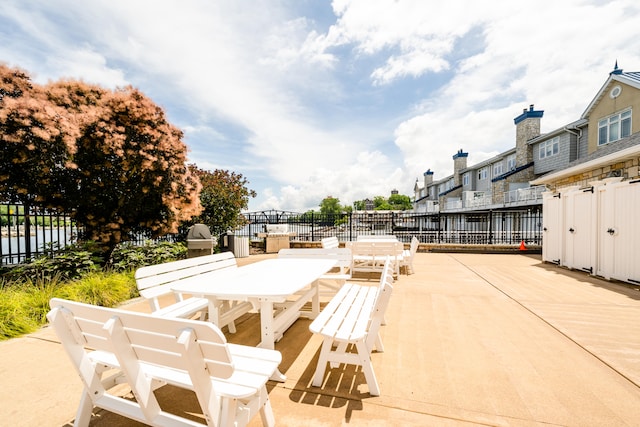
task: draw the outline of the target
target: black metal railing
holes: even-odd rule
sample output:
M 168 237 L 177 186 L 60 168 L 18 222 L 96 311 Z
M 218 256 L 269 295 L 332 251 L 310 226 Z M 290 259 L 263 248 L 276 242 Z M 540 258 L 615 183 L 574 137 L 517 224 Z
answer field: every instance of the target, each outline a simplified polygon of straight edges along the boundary
M 341 241 L 351 241 L 364 234 L 394 234 L 399 240 L 408 243 L 414 235 L 423 243 L 473 244 L 515 244 L 523 242 L 530 244 L 541 244 L 542 210 L 539 205 L 530 209 L 457 213 L 440 213 L 432 214 L 408 212 L 390 212 L 362 211 L 340 214 L 323 214 L 310 212 L 305 214 L 279 211 L 269 211 L 245 213 L 248 224 L 234 234 L 260 240 L 267 229 L 267 224 L 286 224 L 293 240 L 304 241 L 318 241 L 326 237 L 337 237 Z
M 393 234 L 401 241 L 408 243 L 414 235 L 423 243 L 464 244 L 515 244 L 522 243 L 541 245 L 542 227 L 542 206 L 535 206 L 528 209 L 479 211 L 463 213 L 430 213 L 359 211 L 341 214 L 299 213 L 283 211 L 266 211 L 245 213 L 248 224 L 233 234 L 255 240 L 263 240 L 269 224 L 286 224 L 292 240 L 305 241 L 319 241 L 323 238 L 336 236 L 340 241 L 351 241 L 364 234 Z M 52 255 L 55 250 L 73 243 L 77 237 L 79 230 L 69 217 L 52 211 L 37 209 L 26 209 L 20 204 L 1 204 L 0 209 L 0 227 L 2 235 L 0 253 L 0 265 L 15 264 L 43 255 Z M 138 236 L 130 243 L 141 244 L 150 239 L 144 236 Z M 176 241 L 180 236 L 169 235 L 156 240 Z
M 76 239 L 78 230 L 74 222 L 67 216 L 51 210 L 33 207 L 26 207 L 21 204 L 0 204 L 0 227 L 1 233 L 0 256 L 0 265 L 16 264 L 41 255 L 50 254 L 57 249 L 68 245 Z

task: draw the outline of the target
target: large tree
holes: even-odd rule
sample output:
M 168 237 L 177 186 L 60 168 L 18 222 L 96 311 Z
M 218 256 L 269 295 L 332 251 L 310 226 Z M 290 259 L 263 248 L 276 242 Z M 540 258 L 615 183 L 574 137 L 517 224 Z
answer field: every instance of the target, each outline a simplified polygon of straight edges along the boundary
M 61 81 L 42 86 L 34 85 L 23 71 L 2 67 L 0 71 L 0 193 L 6 198 L 62 209 L 70 213 L 83 230 L 83 238 L 97 242 L 106 256 L 120 242 L 136 232 L 146 232 L 150 237 L 177 231 L 179 223 L 200 213 L 199 180 L 187 170 L 186 159 L 187 148 L 182 139 L 182 132 L 168 122 L 162 109 L 135 88 L 127 87 L 112 91 L 77 81 Z
M 245 217 L 241 215 L 241 211 L 247 208 L 249 199 L 256 196 L 256 192 L 247 187 L 248 181 L 242 174 L 217 169 L 212 172 L 200 169 L 193 164 L 188 167 L 199 179 L 202 186 L 200 194 L 200 201 L 203 207 L 202 213 L 185 224 L 201 223 L 206 224 L 214 235 L 219 235 L 223 233 L 237 229 L 246 223 Z
M 32 83 L 30 78 L 26 72 L 0 64 L 0 198 L 5 201 L 24 203 L 27 212 L 32 205 L 55 206 L 60 200 L 61 184 L 59 177 L 70 164 L 69 159 L 73 155 L 78 129 L 74 121 L 64 109 L 48 102 L 46 91 L 41 87 Z
M 83 225 L 86 239 L 102 243 L 107 251 L 135 232 L 147 232 L 151 237 L 178 231 L 178 225 L 201 211 L 198 194 L 200 187 L 198 180 L 187 168 L 186 161 L 187 148 L 182 139 L 182 132 L 167 121 L 162 109 L 136 89 L 129 87 L 111 91 L 104 91 L 80 82 L 63 82 L 51 88 L 52 98 L 56 103 L 78 111 L 80 134 L 77 140 L 66 198 L 67 206 L 74 209 L 75 219 Z M 69 98 L 63 97 L 66 89 Z

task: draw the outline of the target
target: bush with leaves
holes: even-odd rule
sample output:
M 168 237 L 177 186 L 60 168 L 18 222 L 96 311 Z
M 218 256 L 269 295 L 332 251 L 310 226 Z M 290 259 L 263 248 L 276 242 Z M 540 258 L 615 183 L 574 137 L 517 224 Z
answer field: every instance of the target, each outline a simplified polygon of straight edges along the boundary
M 187 253 L 187 247 L 182 243 L 158 242 L 160 243 L 145 242 L 143 246 L 138 246 L 130 244 L 121 244 L 114 250 L 111 256 L 110 265 L 115 271 L 122 271 L 135 269 L 142 266 L 158 264 L 185 258 Z
M 97 258 L 90 250 L 78 245 L 71 245 L 55 253 L 53 257 L 43 255 L 27 263 L 20 264 L 10 269 L 7 269 L 4 277 L 10 281 L 19 281 L 22 279 L 35 279 L 50 280 L 56 276 L 63 280 L 69 280 L 79 278 L 87 274 L 100 270 L 102 262 L 101 258 Z

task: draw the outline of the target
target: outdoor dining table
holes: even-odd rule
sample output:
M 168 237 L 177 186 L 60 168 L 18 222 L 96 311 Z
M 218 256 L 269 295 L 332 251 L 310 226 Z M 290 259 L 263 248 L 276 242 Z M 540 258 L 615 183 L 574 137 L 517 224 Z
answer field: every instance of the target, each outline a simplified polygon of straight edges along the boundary
M 336 261 L 332 259 L 286 259 L 274 258 L 219 272 L 206 273 L 190 279 L 186 279 L 173 287 L 173 291 L 205 296 L 209 301 L 209 319 L 219 327 L 223 304 L 238 301 L 248 301 L 260 311 L 261 341 L 258 347 L 274 349 L 276 340 L 300 317 L 302 305 L 312 301 L 310 317 L 314 318 L 319 312 L 318 278 L 332 268 Z M 309 289 L 304 289 L 309 285 Z

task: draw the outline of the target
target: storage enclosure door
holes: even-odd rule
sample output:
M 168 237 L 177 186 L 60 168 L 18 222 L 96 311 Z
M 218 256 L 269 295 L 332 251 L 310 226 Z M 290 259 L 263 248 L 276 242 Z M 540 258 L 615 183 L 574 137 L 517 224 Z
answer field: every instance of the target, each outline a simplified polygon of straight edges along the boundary
M 600 230 L 601 242 L 599 246 L 600 258 L 603 263 L 602 267 L 603 277 L 616 279 L 632 283 L 640 284 L 640 223 L 637 218 L 640 211 L 640 180 L 632 180 L 606 185 L 602 209 L 603 217 Z
M 546 192 L 542 194 L 543 198 L 543 212 L 542 255 L 543 261 L 560 264 L 562 251 L 562 218 L 563 214 L 561 194 L 555 194 L 551 192 Z
M 564 256 L 562 260 L 562 265 L 572 269 L 578 269 L 593 274 L 596 261 L 596 217 L 597 219 L 595 190 L 593 186 L 581 189 L 576 189 L 566 192 L 562 195 L 565 200 L 564 231 L 565 240 L 564 245 Z

